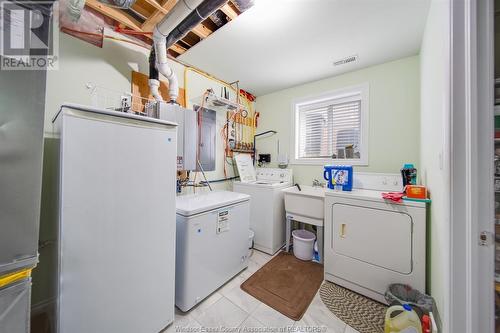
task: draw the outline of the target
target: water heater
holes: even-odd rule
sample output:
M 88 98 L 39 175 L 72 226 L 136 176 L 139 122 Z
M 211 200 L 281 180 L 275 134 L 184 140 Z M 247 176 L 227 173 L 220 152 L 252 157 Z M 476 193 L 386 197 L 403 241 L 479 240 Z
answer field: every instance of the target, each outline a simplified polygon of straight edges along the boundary
M 177 104 L 173 104 L 164 102 L 157 102 L 155 105 L 157 118 L 178 123 L 177 144 L 177 170 L 196 170 L 197 166 L 196 158 L 197 136 L 198 131 L 197 116 L 197 112 L 184 108 Z

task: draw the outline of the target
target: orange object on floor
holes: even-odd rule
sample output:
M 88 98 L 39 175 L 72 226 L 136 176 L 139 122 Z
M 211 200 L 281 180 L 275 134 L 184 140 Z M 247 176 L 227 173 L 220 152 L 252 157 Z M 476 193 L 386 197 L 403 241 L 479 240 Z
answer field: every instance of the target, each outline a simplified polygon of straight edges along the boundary
M 421 199 L 426 199 L 427 197 L 427 190 L 425 186 L 419 185 L 407 185 L 406 188 L 406 195 L 408 198 Z

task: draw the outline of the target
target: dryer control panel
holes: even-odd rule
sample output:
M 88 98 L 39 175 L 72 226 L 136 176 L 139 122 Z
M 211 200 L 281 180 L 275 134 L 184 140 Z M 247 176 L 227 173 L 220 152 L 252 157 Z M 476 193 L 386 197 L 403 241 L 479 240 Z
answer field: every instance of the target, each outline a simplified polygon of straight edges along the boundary
M 256 168 L 256 176 L 257 180 L 274 181 L 286 183 L 293 183 L 293 176 L 292 169 L 269 168 Z

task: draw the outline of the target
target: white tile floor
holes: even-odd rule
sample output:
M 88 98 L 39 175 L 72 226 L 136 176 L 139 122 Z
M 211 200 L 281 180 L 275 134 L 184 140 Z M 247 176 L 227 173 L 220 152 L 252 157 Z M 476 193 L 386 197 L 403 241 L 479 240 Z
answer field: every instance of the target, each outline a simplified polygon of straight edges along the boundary
M 253 249 L 248 268 L 243 271 L 187 313 L 183 313 L 177 308 L 174 323 L 165 330 L 166 333 L 235 333 L 239 332 L 262 333 L 279 333 L 296 332 L 319 333 L 323 332 L 334 333 L 357 333 L 357 331 L 347 325 L 338 318 L 322 303 L 318 292 L 301 320 L 295 322 L 241 290 L 240 285 L 249 277 L 272 258 L 271 256 Z

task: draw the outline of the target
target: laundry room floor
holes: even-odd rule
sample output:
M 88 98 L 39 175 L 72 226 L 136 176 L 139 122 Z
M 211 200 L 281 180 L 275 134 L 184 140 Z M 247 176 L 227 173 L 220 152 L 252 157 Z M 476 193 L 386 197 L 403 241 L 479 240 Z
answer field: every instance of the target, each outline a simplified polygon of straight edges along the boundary
M 272 256 L 253 249 L 248 268 L 243 271 L 187 313 L 182 312 L 176 308 L 174 323 L 166 329 L 164 333 L 193 333 L 204 332 L 226 332 L 311 332 L 346 333 L 358 333 L 354 329 L 347 325 L 334 315 L 324 304 L 321 300 L 318 292 L 304 315 L 300 321 L 294 321 L 241 290 L 240 285 L 255 272 L 269 261 Z M 283 331 L 271 329 L 290 328 Z

